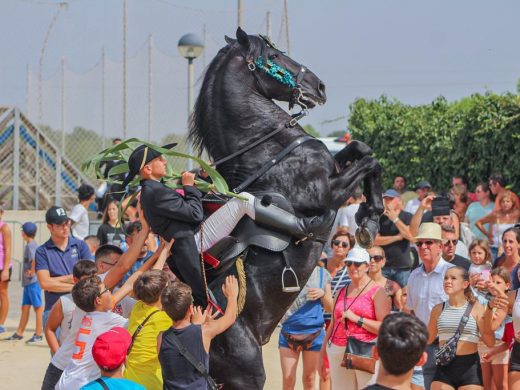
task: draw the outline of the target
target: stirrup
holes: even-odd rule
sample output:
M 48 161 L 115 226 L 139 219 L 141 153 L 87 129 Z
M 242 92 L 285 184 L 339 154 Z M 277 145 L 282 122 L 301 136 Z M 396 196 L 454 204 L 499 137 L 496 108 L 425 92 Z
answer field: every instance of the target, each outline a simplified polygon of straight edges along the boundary
M 287 266 L 283 269 L 281 280 L 282 278 L 282 291 L 287 293 L 298 292 L 301 290 L 299 283 L 298 278 L 295 272 L 292 267 L 287 267 Z M 287 272 L 291 273 L 294 277 L 296 284 L 297 285 L 291 286 L 286 286 L 285 284 L 284 277 L 286 273 Z

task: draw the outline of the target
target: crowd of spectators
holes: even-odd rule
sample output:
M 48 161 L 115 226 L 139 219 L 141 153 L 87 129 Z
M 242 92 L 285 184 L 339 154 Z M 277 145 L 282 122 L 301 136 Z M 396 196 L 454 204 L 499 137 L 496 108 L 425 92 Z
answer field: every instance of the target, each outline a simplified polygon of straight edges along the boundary
M 515 389 L 520 387 L 520 303 L 515 290 L 519 287 L 520 247 L 520 203 L 516 194 L 508 189 L 502 175 L 492 175 L 487 182 L 478 183 L 473 194 L 464 176 L 454 176 L 451 189 L 436 192 L 428 181 L 420 181 L 413 191 L 408 190 L 406 178 L 398 175 L 383 195 L 384 209 L 374 247 L 366 250 L 356 245 L 354 234 L 357 227 L 354 216 L 364 198 L 359 188 L 339 211 L 325 252 L 295 301 L 280 322 L 279 347 L 284 389 L 293 389 L 297 382 L 296 369 L 301 354 L 303 362 L 303 387 L 312 390 L 319 377 L 320 389 L 402 389 Z M 198 360 L 207 363 L 211 339 L 232 325 L 236 317 L 237 283 L 234 278 L 227 278 L 223 288 L 228 301 L 225 313 L 216 320 L 214 313 L 193 307 L 191 287 L 177 281 L 165 263 L 174 242 L 162 242 L 150 229 L 137 202 L 122 205 L 125 215 L 123 222 L 119 217 L 119 199 L 104 199 L 98 234 L 90 234 L 89 210 L 95 199 L 95 189 L 83 184 L 78 190 L 78 203 L 69 213 L 61 207 L 50 207 L 45 216 L 50 239 L 39 245 L 35 241 L 37 226 L 30 222 L 23 224 L 21 234 L 24 241 L 23 296 L 19 327 L 4 340 L 15 342 L 22 341 L 32 309 L 36 316 L 35 333 L 25 342 L 40 343 L 45 338 L 53 355 L 42 382 L 42 389 L 104 388 L 149 389 L 174 388 L 180 383 L 202 388 L 209 386 L 206 376 L 193 370 L 188 361 L 179 357 L 178 339 L 190 344 Z M 3 221 L 0 208 L 0 333 L 6 333 L 5 322 L 9 306 L 8 287 L 12 269 L 11 250 L 13 233 Z M 446 365 L 441 361 L 455 338 L 455 350 Z

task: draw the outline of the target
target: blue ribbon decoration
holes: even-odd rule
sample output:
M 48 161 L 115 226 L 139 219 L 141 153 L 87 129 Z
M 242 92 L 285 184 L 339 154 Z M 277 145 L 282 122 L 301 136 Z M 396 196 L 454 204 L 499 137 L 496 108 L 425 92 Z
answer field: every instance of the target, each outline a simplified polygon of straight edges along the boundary
M 264 60 L 262 56 L 259 56 L 255 62 L 256 66 L 281 83 L 295 89 L 296 85 L 293 75 L 288 70 L 283 67 L 278 65 L 270 60 L 267 60 L 267 63 L 264 63 Z

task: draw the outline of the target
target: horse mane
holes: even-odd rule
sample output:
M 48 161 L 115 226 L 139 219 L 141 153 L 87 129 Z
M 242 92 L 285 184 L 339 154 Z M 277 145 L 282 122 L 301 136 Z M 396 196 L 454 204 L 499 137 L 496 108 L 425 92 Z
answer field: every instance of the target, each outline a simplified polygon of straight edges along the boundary
M 211 141 L 215 135 L 212 131 L 212 123 L 209 122 L 207 113 L 218 109 L 214 106 L 213 87 L 216 78 L 219 74 L 220 67 L 227 62 L 228 55 L 236 50 L 242 50 L 240 45 L 235 39 L 232 42 L 221 49 L 207 67 L 203 79 L 199 95 L 195 103 L 194 109 L 190 118 L 189 125 L 188 140 L 198 152 L 199 156 L 206 150 L 210 156 L 213 156 L 213 149 L 216 143 Z M 255 59 L 266 54 L 266 45 L 262 38 L 255 36 L 249 36 L 249 49 L 246 57 Z

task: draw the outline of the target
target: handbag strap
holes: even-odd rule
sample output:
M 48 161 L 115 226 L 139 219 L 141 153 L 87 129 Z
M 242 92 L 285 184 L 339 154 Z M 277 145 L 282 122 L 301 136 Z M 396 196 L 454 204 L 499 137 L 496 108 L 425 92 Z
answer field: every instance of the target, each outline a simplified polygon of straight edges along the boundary
M 99 384 L 103 389 L 104 390 L 109 390 L 109 388 L 105 382 L 102 378 L 99 378 L 94 381 Z
M 350 282 L 345 285 L 344 290 L 344 299 L 343 304 L 344 308 L 344 312 L 348 310 L 355 302 L 362 293 L 366 288 L 372 281 L 371 279 L 356 296 L 347 308 L 346 307 L 346 302 L 348 287 L 349 287 L 351 283 Z M 335 334 L 341 322 L 339 320 L 338 323 L 335 328 L 329 340 L 329 346 L 331 342 L 331 341 Z M 347 331 L 347 319 L 345 319 L 345 328 Z M 338 300 L 341 295 L 341 291 L 338 296 Z M 332 319 L 334 316 L 334 311 L 332 314 Z
M 171 339 L 172 341 L 179 351 L 179 352 L 205 379 L 210 389 L 211 390 L 217 390 L 218 387 L 213 378 L 209 374 L 205 366 L 192 355 L 182 343 L 178 337 L 171 331 L 172 338 Z
M 156 310 L 152 312 L 151 312 L 136 329 L 132 335 L 131 343 L 128 349 L 127 355 L 129 355 L 131 351 L 134 344 L 134 342 L 136 338 L 144 326 L 147 322 L 152 316 L 160 311 L 161 310 Z
M 457 334 L 457 340 L 461 335 L 470 317 L 470 314 L 474 305 L 473 303 L 468 303 L 468 304 L 463 315 L 461 319 L 457 330 L 455 334 L 456 336 Z

